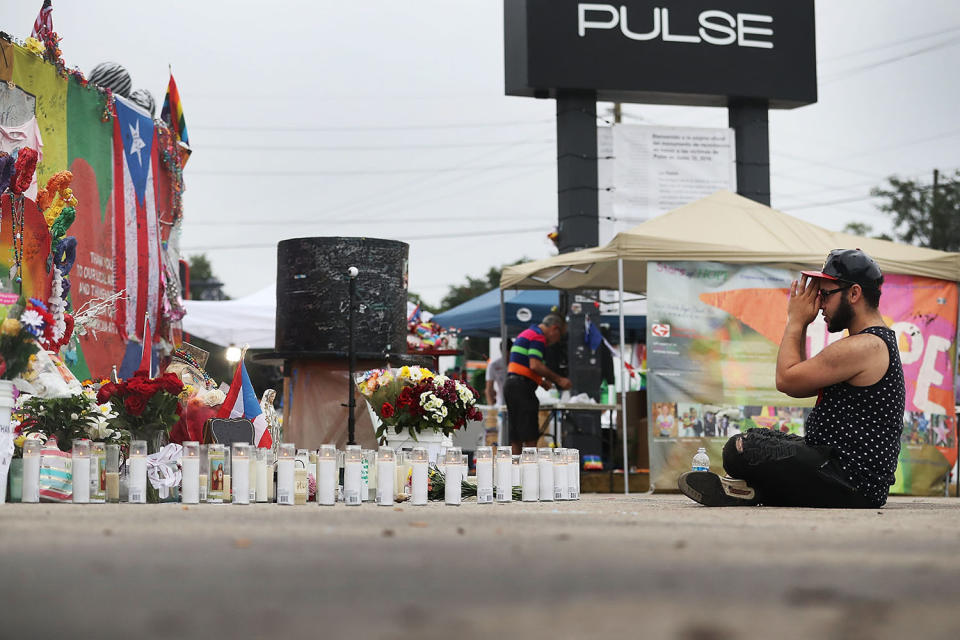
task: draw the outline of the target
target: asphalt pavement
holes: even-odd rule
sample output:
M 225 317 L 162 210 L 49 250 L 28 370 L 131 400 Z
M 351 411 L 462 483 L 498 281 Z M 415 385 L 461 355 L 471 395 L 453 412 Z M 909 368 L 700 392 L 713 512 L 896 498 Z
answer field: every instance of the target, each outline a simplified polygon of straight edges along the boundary
M 960 499 L 893 497 L 884 509 L 836 510 L 765 508 L 709 509 L 676 495 L 586 495 L 579 502 L 445 505 L 378 507 L 241 505 L 0 505 L 0 638 L 390 638 L 673 638 L 689 640 L 836 638 L 960 638 Z

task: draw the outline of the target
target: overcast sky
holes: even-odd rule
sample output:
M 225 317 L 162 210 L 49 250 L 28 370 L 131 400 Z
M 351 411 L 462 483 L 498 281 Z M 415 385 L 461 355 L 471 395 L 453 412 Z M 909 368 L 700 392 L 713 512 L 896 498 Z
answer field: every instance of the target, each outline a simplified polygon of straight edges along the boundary
M 554 101 L 504 96 L 502 3 L 498 0 L 416 1 L 188 1 L 54 0 L 54 23 L 66 63 L 88 72 L 98 62 L 114 60 L 128 67 L 135 88 L 148 88 L 161 104 L 171 64 L 177 81 L 194 153 L 186 169 L 185 219 L 180 243 L 185 254 L 206 253 L 231 296 L 242 297 L 275 280 L 277 241 L 290 237 L 344 235 L 399 239 L 410 242 L 410 290 L 437 304 L 450 285 L 522 257 L 543 258 L 555 252 L 546 237 L 557 219 Z M 816 4 L 819 103 L 796 110 L 770 112 L 772 199 L 774 207 L 834 230 L 858 221 L 889 232 L 888 218 L 877 210 L 868 190 L 892 174 L 930 181 L 933 168 L 960 169 L 960 2 L 953 0 L 822 0 Z M 681 126 L 727 126 L 726 109 L 625 105 L 623 122 Z M 0 28 L 20 38 L 28 36 L 41 0 L 7 0 L 0 11 Z M 600 103 L 597 114 L 609 114 L 610 104 Z

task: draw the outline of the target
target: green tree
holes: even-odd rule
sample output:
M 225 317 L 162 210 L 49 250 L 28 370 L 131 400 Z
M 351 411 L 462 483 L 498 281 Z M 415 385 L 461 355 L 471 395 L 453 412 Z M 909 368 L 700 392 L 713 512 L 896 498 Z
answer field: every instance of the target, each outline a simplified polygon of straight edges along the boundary
M 843 227 L 843 232 L 849 234 L 864 237 L 869 237 L 887 240 L 892 240 L 893 238 L 886 234 L 875 234 L 871 225 L 861 222 L 849 222 Z
M 878 187 L 871 190 L 871 195 L 886 198 L 887 202 L 879 205 L 879 209 L 891 215 L 893 219 L 895 239 L 919 246 L 953 252 L 960 251 L 960 169 L 955 172 L 951 179 L 945 179 L 935 169 L 932 184 L 925 185 L 913 180 L 902 180 L 895 176 L 888 178 L 889 187 Z
M 189 257 L 188 262 L 190 269 L 190 298 L 197 300 L 225 300 L 230 298 L 222 292 L 223 283 L 216 276 L 213 271 L 212 265 L 205 254 L 197 254 Z

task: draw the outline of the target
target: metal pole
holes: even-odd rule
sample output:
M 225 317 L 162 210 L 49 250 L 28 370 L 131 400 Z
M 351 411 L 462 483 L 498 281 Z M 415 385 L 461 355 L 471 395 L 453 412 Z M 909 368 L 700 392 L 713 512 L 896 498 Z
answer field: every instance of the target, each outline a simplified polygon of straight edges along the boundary
M 355 410 L 356 404 L 354 382 L 356 363 L 356 358 L 354 336 L 355 331 L 354 320 L 354 311 L 356 291 L 356 278 L 359 272 L 356 267 L 350 267 L 347 272 L 349 277 L 348 312 L 348 435 L 348 444 L 355 445 Z
M 623 448 L 624 480 L 624 491 L 625 495 L 629 494 L 629 475 L 627 431 L 627 411 L 626 392 L 629 387 L 627 383 L 625 340 L 624 301 L 623 274 L 623 259 L 618 257 L 618 280 L 619 302 L 620 351 L 621 367 L 621 417 Z
M 502 362 L 505 367 L 509 365 L 509 356 L 507 346 L 507 332 L 504 291 L 501 287 L 499 291 L 500 299 L 500 322 L 501 352 Z M 498 428 L 498 446 L 503 446 L 510 443 L 504 443 L 505 436 L 503 420 L 500 420 Z M 499 406 L 497 411 L 499 414 Z

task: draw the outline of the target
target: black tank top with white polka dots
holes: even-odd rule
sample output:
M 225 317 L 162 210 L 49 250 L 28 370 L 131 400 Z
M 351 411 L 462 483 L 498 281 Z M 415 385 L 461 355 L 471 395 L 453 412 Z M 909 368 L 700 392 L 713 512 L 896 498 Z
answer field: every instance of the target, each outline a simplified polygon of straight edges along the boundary
M 872 326 L 861 331 L 880 337 L 887 345 L 889 356 L 889 366 L 882 378 L 875 384 L 861 387 L 842 382 L 824 388 L 816 406 L 808 416 L 805 425 L 805 439 L 809 445 L 831 446 L 836 449 L 841 466 L 860 494 L 877 506 L 885 504 L 889 491 L 889 486 L 893 484 L 899 455 L 905 404 L 905 388 L 903 371 L 895 332 L 886 327 Z

